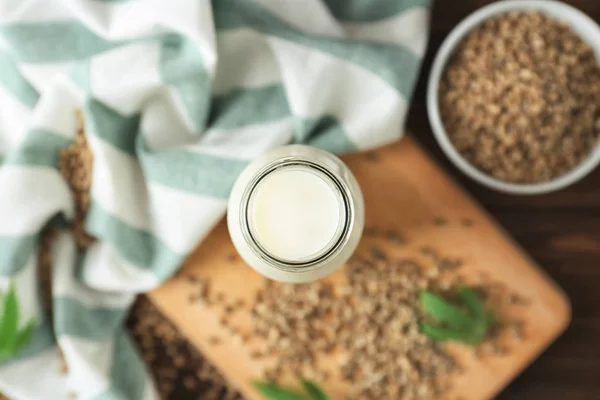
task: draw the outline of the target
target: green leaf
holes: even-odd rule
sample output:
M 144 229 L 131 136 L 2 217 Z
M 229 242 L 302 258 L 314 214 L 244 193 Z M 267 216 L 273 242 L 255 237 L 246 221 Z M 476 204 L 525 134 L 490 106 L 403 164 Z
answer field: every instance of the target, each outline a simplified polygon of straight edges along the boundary
M 470 345 L 477 345 L 483 340 L 488 330 L 484 327 L 476 327 L 470 330 L 457 330 L 452 328 L 435 326 L 427 323 L 421 323 L 421 331 L 434 340 L 439 342 L 448 341 L 455 341 Z
M 30 339 L 35 326 L 35 320 L 30 321 L 22 330 L 18 331 L 19 319 L 19 306 L 14 284 L 11 280 L 9 289 L 4 298 L 2 308 L 2 312 L 0 315 L 0 360 L 4 358 L 14 356 Z
M 278 386 L 274 384 L 256 382 L 252 385 L 259 391 L 267 398 L 273 400 L 311 400 L 311 399 L 284 388 Z
M 480 343 L 484 340 L 487 333 L 489 329 L 486 321 L 481 321 L 478 325 L 474 327 L 469 336 L 464 342 L 469 344 L 476 345 Z
M 469 314 L 458 307 L 450 303 L 441 297 L 429 291 L 422 291 L 420 294 L 420 302 L 425 312 L 438 321 L 446 324 L 455 329 L 463 329 L 467 328 L 473 324 L 473 320 Z
M 486 319 L 487 325 L 488 327 L 492 327 L 496 322 L 496 318 L 494 313 L 492 312 L 494 311 L 487 311 L 486 314 Z
M 313 382 L 308 380 L 302 379 L 301 382 L 305 390 L 309 395 L 312 400 L 332 400 L 317 384 Z
M 439 327 L 426 323 L 421 323 L 421 331 L 428 336 L 433 339 L 437 341 L 446 341 L 450 340 L 455 341 L 465 342 L 469 341 L 470 337 L 469 331 L 465 331 L 457 330 L 452 328 L 444 327 Z
M 425 291 L 421 292 L 420 297 L 422 306 L 427 313 L 436 320 L 434 324 L 425 323 L 421 323 L 421 331 L 431 338 L 437 341 L 445 341 L 450 340 L 462 342 L 471 345 L 475 345 L 484 340 L 490 328 L 495 323 L 495 318 L 494 313 L 485 309 L 483 303 L 475 291 L 470 288 L 464 287 L 459 290 L 459 296 L 468 313 L 461 308 L 430 292 Z
M 36 324 L 36 321 L 32 319 L 18 334 L 14 350 L 15 353 L 19 352 L 25 344 L 29 341 L 31 337 Z
M 3 311 L 1 315 L 0 338 L 0 353 L 9 355 L 14 352 L 14 348 L 17 337 L 17 327 L 19 315 L 17 299 L 14 285 L 11 281 L 8 292 L 6 295 L 4 300 Z
M 482 303 L 477 293 L 470 288 L 464 287 L 459 290 L 459 295 L 471 314 L 476 318 L 485 318 L 485 311 Z
M 495 316 L 493 312 L 485 310 L 483 303 L 475 291 L 470 288 L 465 287 L 460 289 L 459 294 L 461 298 L 477 322 L 471 334 L 471 342 L 478 345 L 485 337 L 490 328 L 495 322 Z

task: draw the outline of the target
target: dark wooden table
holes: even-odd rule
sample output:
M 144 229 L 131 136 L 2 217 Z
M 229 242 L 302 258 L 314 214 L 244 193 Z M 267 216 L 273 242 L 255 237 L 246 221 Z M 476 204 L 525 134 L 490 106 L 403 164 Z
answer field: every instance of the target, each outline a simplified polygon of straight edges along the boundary
M 426 82 L 433 57 L 448 32 L 463 18 L 477 8 L 491 2 L 484 0 L 437 0 L 434 6 L 430 44 L 408 122 L 408 130 L 421 142 L 449 173 L 461 183 L 505 228 L 566 292 L 571 300 L 573 317 L 571 326 L 546 352 L 500 395 L 499 399 L 547 400 L 558 399 L 572 400 L 587 399 L 600 399 L 600 167 L 581 182 L 554 194 L 523 197 L 511 195 L 503 195 L 485 188 L 469 180 L 448 162 L 433 138 L 427 119 L 425 102 Z M 600 23 L 600 0 L 566 0 Z

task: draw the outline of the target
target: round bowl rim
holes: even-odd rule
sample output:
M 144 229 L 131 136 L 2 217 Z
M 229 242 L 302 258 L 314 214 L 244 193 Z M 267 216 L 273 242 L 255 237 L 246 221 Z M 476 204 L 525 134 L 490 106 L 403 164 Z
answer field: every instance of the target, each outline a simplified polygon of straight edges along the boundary
M 600 140 L 587 158 L 567 173 L 547 182 L 533 183 L 510 183 L 495 178 L 479 170 L 470 163 L 459 153 L 451 142 L 440 117 L 438 98 L 440 80 L 448 60 L 461 40 L 474 28 L 491 17 L 504 13 L 517 10 L 560 11 L 564 21 L 571 25 L 576 18 L 578 23 L 583 22 L 594 30 L 598 40 L 592 43 L 587 41 L 596 53 L 597 57 L 600 53 L 600 26 L 590 17 L 578 9 L 574 7 L 556 0 L 504 0 L 483 7 L 472 13 L 462 20 L 450 33 L 445 39 L 436 54 L 428 80 L 427 95 L 427 110 L 429 119 L 435 138 L 445 154 L 457 168 L 472 179 L 485 186 L 501 192 L 526 195 L 549 193 L 566 187 L 580 180 L 591 172 L 600 162 Z

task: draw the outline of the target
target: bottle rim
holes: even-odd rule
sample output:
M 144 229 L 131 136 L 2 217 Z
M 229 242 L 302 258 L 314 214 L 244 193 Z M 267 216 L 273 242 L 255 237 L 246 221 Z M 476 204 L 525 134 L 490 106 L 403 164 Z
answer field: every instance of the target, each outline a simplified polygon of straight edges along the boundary
M 349 240 L 353 229 L 355 211 L 350 189 L 344 180 L 333 171 L 320 163 L 297 156 L 290 156 L 272 161 L 259 170 L 252 178 L 242 194 L 242 201 L 240 202 L 239 223 L 242 235 L 248 246 L 254 254 L 271 267 L 279 270 L 292 273 L 306 272 L 317 269 L 326 264 L 337 256 Z M 287 168 L 298 168 L 298 167 L 310 169 L 327 178 L 339 193 L 343 210 L 344 221 L 341 222 L 341 227 L 335 236 L 336 240 L 321 251 L 315 254 L 314 258 L 296 261 L 280 258 L 268 251 L 252 233 L 249 211 L 249 206 L 252 195 L 261 181 L 274 172 Z

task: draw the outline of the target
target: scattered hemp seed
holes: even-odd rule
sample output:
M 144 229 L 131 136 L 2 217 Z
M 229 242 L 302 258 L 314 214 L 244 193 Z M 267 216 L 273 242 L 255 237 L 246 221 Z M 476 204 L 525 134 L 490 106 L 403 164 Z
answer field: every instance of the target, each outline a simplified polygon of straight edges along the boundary
M 96 239 L 85 230 L 86 217 L 90 206 L 90 190 L 92 182 L 93 156 L 86 137 L 84 118 L 82 112 L 77 110 L 76 115 L 78 122 L 73 142 L 67 147 L 61 149 L 57 156 L 57 168 L 67 183 L 69 187 L 74 206 L 74 214 L 73 219 L 67 222 L 66 228 L 73 236 L 77 249 L 82 252 L 94 243 Z M 51 282 L 52 272 L 52 257 L 51 246 L 59 231 L 58 224 L 51 223 L 42 230 L 37 246 L 37 255 L 43 306 L 49 314 L 51 323 L 53 319 L 52 304 L 52 286 Z M 68 373 L 68 366 L 64 357 L 60 352 L 60 373 Z
M 225 314 L 232 314 L 236 309 L 236 307 L 235 306 L 231 304 L 226 304 L 223 310 Z
M 473 221 L 470 219 L 464 218 L 460 220 L 460 224 L 464 227 L 469 227 L 473 226 Z
M 370 248 L 355 255 L 344 269 L 344 282 L 334 285 L 326 280 L 297 285 L 282 284 L 266 280 L 251 306 L 253 336 L 266 339 L 265 353 L 253 351 L 250 356 L 255 360 L 264 354 L 274 357 L 275 363 L 264 370 L 264 379 L 275 383 L 285 376 L 312 376 L 316 377 L 339 376 L 354 388 L 350 398 L 357 399 L 438 398 L 451 384 L 453 374 L 460 372 L 460 367 L 449 352 L 421 331 L 420 321 L 424 318 L 424 311 L 419 303 L 419 293 L 425 290 L 451 297 L 464 287 L 464 280 L 459 276 L 462 260 L 445 256 L 431 246 L 425 246 L 420 250 L 405 249 L 406 256 L 397 258 L 381 249 Z M 509 317 L 508 308 L 518 306 L 506 300 L 512 295 L 509 290 L 491 281 L 473 287 L 487 309 L 494 310 L 495 316 L 492 327 L 482 340 L 482 344 L 473 349 L 473 353 L 481 353 L 480 347 L 490 347 L 492 351 L 480 357 L 500 356 L 511 350 L 499 343 L 504 334 L 509 334 L 508 327 L 520 322 Z M 318 359 L 328 353 L 342 355 L 333 370 L 321 368 Z M 424 248 L 426 255 L 434 255 L 437 262 L 422 264 L 417 260 Z
M 61 174 L 68 183 L 75 206 L 75 210 L 74 217 L 70 224 L 69 228 L 72 233 L 78 248 L 82 250 L 90 246 L 96 239 L 85 231 L 85 223 L 88 210 L 90 206 L 90 190 L 92 182 L 93 154 L 86 137 L 84 120 L 82 112 L 77 111 L 78 122 L 78 126 L 74 142 L 67 147 L 60 150 L 58 156 L 58 168 Z
M 465 262 L 455 255 L 449 256 L 429 244 L 419 247 L 403 246 L 390 253 L 383 247 L 372 246 L 356 253 L 342 271 L 342 280 L 335 283 L 325 280 L 304 284 L 284 284 L 265 279 L 253 298 L 247 303 L 234 295 L 225 295 L 221 303 L 211 305 L 220 311 L 220 323 L 227 331 L 235 344 L 242 345 L 252 339 L 254 343 L 248 351 L 251 359 L 262 362 L 261 380 L 276 384 L 285 377 L 302 377 L 324 383 L 333 376 L 339 377 L 353 388 L 348 398 L 356 399 L 439 398 L 451 387 L 453 376 L 462 369 L 447 349 L 422 331 L 422 320 L 428 317 L 418 298 L 424 290 L 452 301 L 466 285 L 461 269 Z M 528 305 L 505 286 L 488 277 L 470 283 L 469 287 L 486 309 L 494 312 L 484 335 L 468 342 L 474 358 L 499 357 L 510 352 L 512 347 L 526 340 L 524 323 L 510 310 Z M 250 328 L 232 327 L 229 320 L 235 321 L 229 306 L 238 310 L 243 307 L 251 318 Z M 191 288 L 191 293 L 196 293 L 195 286 L 210 287 L 210 281 L 198 278 Z M 337 362 L 327 368 L 318 360 L 329 355 Z M 391 236 L 389 232 L 371 228 L 375 235 L 385 240 Z M 403 236 L 402 243 L 408 242 Z
M 219 321 L 219 324 L 223 327 L 227 328 L 229 325 L 229 320 L 228 316 L 222 316 Z
M 246 303 L 247 302 L 244 299 L 240 298 L 237 299 L 236 299 L 234 303 L 233 303 L 235 308 L 238 309 L 245 307 Z
M 193 303 L 197 302 L 200 298 L 200 296 L 194 293 L 195 294 L 190 294 L 188 297 L 188 303 Z
M 385 253 L 378 247 L 374 246 L 372 246 L 370 250 L 370 255 L 374 261 L 382 261 L 386 259 L 387 258 Z
M 376 236 L 380 235 L 381 231 L 378 228 L 374 227 L 365 227 L 363 231 L 363 235 L 368 237 L 369 236 Z
M 213 295 L 212 300 L 216 303 L 220 304 L 225 302 L 226 298 L 226 297 L 225 293 L 221 292 L 218 292 Z
M 438 216 L 434 218 L 433 222 L 435 226 L 444 226 L 448 224 L 448 220 L 446 218 L 439 216 Z
M 389 231 L 387 232 L 386 233 L 386 239 L 391 243 L 397 245 L 401 245 L 406 244 L 406 239 L 401 235 L 397 232 L 393 231 Z
M 365 158 L 370 161 L 378 161 L 379 159 L 379 155 L 374 151 L 370 151 L 365 153 Z
M 221 338 L 217 336 L 210 336 L 208 339 L 209 343 L 212 345 L 220 345 L 222 342 Z
M 424 246 L 419 249 L 421 255 L 435 261 L 439 259 L 439 256 L 436 250 L 429 246 Z

